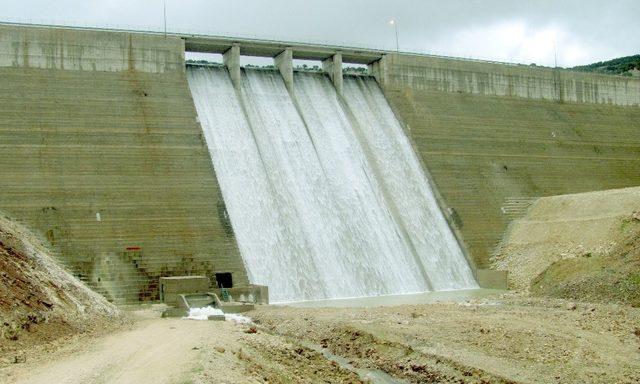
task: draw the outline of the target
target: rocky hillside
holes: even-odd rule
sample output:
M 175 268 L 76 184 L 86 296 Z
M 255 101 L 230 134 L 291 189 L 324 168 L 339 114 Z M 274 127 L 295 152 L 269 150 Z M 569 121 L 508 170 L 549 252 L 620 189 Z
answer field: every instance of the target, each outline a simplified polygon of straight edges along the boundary
M 512 223 L 500 247 L 493 259 L 494 268 L 509 271 L 510 288 L 522 291 L 528 291 L 536 295 L 558 297 L 572 300 L 618 302 L 640 307 L 640 187 L 542 198 L 534 202 L 525 217 Z
M 640 307 L 640 217 L 636 218 L 631 217 L 620 220 L 621 238 L 612 250 L 603 254 L 593 254 L 587 251 L 578 257 L 566 259 L 554 263 L 532 281 L 531 290 L 533 294 L 585 301 L 616 302 L 628 304 L 635 307 Z
M 58 338 L 90 329 L 94 325 L 119 319 L 121 315 L 120 311 L 101 296 L 91 290 L 56 263 L 47 247 L 37 237 L 24 227 L 0 213 L 0 360 L 15 351 L 33 344 L 39 345 Z

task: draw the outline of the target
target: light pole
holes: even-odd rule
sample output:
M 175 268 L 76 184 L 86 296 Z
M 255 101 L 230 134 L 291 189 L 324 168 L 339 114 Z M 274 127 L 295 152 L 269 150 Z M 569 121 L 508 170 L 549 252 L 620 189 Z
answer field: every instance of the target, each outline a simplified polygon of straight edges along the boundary
M 558 68 L 557 51 L 557 46 L 555 42 L 554 43 L 554 67 L 557 68 Z
M 398 54 L 399 50 L 399 44 L 398 29 L 397 22 L 393 19 L 392 18 L 389 22 L 390 25 L 394 27 L 395 31 L 396 43 L 396 51 Z
M 164 27 L 164 36 L 166 40 L 167 34 L 167 28 L 166 11 L 166 0 L 163 0 L 163 9 Z

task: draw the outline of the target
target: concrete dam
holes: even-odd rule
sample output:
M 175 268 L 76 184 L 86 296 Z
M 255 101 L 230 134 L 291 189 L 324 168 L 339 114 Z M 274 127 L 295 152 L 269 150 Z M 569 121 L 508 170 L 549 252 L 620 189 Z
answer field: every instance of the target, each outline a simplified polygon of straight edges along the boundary
M 206 275 L 215 281 L 217 274 L 231 273 L 234 285 L 266 284 L 274 301 L 362 296 L 487 286 L 495 275 L 484 269 L 507 224 L 523 212 L 530 200 L 542 196 L 640 185 L 640 80 L 578 73 L 563 70 L 351 48 L 203 36 L 6 25 L 0 27 L 0 83 L 5 91 L 0 104 L 0 210 L 40 232 L 71 271 L 113 301 L 157 300 L 159 276 Z M 185 66 L 184 51 L 224 53 L 224 66 Z M 274 57 L 275 70 L 240 68 L 240 55 Z M 294 72 L 292 59 L 322 60 L 324 73 Z M 342 62 L 368 64 L 370 76 L 342 76 Z

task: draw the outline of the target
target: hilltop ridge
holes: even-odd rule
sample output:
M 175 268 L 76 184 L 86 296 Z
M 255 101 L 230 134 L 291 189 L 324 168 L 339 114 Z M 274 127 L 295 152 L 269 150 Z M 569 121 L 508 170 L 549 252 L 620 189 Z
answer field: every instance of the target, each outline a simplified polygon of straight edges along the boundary
M 605 74 L 609 74 L 627 76 L 640 76 L 640 54 L 630 56 L 622 57 L 606 61 L 603 61 L 581 66 L 576 66 L 568 69 L 584 72 L 591 72 Z

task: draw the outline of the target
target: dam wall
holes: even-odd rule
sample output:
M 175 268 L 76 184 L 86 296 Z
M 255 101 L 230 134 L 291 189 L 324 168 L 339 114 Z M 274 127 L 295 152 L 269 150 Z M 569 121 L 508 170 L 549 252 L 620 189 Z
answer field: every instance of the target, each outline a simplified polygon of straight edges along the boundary
M 352 110 L 345 100 L 354 79 L 340 76 L 340 63 L 367 64 L 411 141 L 448 220 L 460 236 L 474 265 L 482 271 L 510 221 L 523 215 L 530 203 L 540 197 L 640 185 L 640 80 L 523 65 L 504 64 L 344 47 L 193 35 L 0 25 L 0 153 L 0 210 L 28 225 L 48 240 L 71 271 L 112 300 L 129 301 L 158 298 L 157 277 L 184 274 L 205 275 L 215 282 L 215 272 L 231 272 L 236 286 L 249 282 L 226 205 L 232 198 L 223 195 L 198 116 L 185 74 L 184 51 L 223 53 L 233 82 L 242 78 L 238 55 L 273 57 L 288 92 L 304 77 L 294 73 L 291 59 L 321 60 L 325 71 L 322 83 L 329 77 L 342 110 Z M 297 110 L 310 122 L 314 115 L 297 105 Z M 321 117 L 315 124 L 321 126 L 330 120 Z M 347 119 L 359 119 L 352 113 Z
M 247 279 L 185 77 L 183 40 L 179 38 L 117 32 L 0 26 L 0 155 L 0 210 L 24 223 L 47 239 L 71 272 L 111 299 L 118 301 L 158 299 L 158 277 L 184 274 L 205 275 L 215 280 L 214 272 L 231 272 L 235 284 L 246 284 Z
M 636 78 L 588 73 L 530 65 L 510 64 L 406 54 L 388 54 L 370 65 L 371 71 L 382 85 L 397 88 L 407 88 L 416 91 L 437 91 L 449 93 L 460 93 L 487 96 L 512 97 L 578 103 L 615 105 L 620 106 L 640 106 L 640 80 Z
M 387 54 L 382 59 L 371 64 L 370 69 L 381 85 L 387 98 L 404 125 L 443 199 L 451 222 L 461 231 L 464 241 L 477 265 L 482 268 L 489 266 L 488 260 L 510 221 L 521 216 L 532 201 L 539 197 L 627 187 L 640 185 L 640 80 L 617 76 L 599 75 L 522 65 L 512 65 L 422 56 Z
M 0 25 L 0 67 L 105 72 L 136 71 L 146 73 L 166 73 L 184 71 L 184 41 L 175 37 L 160 38 L 154 35 L 108 31 L 77 30 L 61 28 L 19 27 Z

